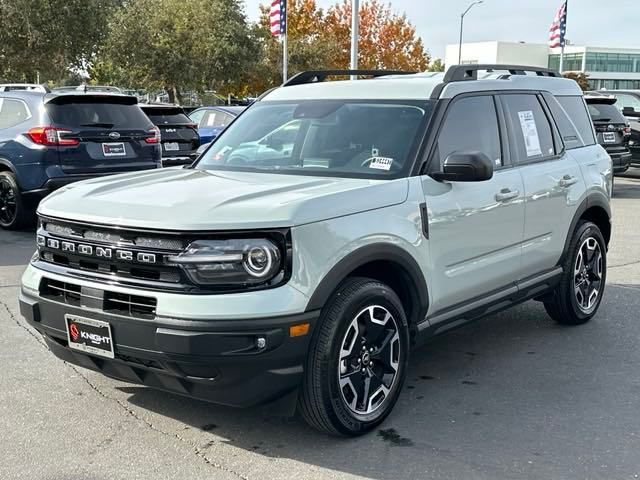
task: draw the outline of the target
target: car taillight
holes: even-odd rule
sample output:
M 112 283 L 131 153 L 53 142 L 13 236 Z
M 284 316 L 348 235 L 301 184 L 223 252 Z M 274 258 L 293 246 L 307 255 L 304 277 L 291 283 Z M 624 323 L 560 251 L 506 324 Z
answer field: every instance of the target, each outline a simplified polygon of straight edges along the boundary
M 48 146 L 69 146 L 78 145 L 81 141 L 77 138 L 69 138 L 64 136 L 73 133 L 73 131 L 47 126 L 45 127 L 36 127 L 32 128 L 27 132 L 27 136 L 35 143 Z
M 147 137 L 145 138 L 145 142 L 151 144 L 155 144 L 160 143 L 161 139 L 161 134 L 160 129 L 156 126 L 152 127 L 148 132 L 154 136 Z
M 632 127 L 628 126 L 623 129 L 623 133 L 626 135 L 631 135 L 631 128 Z
M 189 128 L 197 129 L 198 125 L 194 123 L 189 124 L 185 125 Z

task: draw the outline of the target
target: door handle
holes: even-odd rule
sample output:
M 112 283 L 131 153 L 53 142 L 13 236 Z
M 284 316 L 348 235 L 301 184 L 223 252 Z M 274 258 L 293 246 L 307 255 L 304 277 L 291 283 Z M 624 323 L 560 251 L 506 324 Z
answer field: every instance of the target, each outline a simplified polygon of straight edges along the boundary
M 565 188 L 569 187 L 577 183 L 578 181 L 577 177 L 576 177 L 569 175 L 565 175 L 558 183 L 559 187 Z
M 506 202 L 514 199 L 518 197 L 520 193 L 519 192 L 518 190 L 511 190 L 507 188 L 505 188 L 495 195 L 495 197 L 496 201 L 501 202 Z

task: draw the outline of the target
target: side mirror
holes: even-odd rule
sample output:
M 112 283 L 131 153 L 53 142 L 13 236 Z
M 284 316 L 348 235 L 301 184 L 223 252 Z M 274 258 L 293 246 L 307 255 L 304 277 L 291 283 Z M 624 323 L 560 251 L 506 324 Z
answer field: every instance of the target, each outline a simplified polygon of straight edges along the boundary
M 469 182 L 485 181 L 493 178 L 493 163 L 484 153 L 475 151 L 469 151 L 467 152 L 455 152 L 451 154 L 445 159 L 442 172 L 435 172 L 430 175 L 437 181 Z
M 640 112 L 638 112 L 632 107 L 624 107 L 622 110 L 622 114 L 626 117 L 640 117 Z

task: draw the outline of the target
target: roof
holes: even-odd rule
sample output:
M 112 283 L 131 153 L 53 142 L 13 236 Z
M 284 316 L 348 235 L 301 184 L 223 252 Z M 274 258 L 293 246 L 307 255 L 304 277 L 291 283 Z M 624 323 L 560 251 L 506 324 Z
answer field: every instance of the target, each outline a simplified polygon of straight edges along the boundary
M 435 92 L 438 98 L 452 98 L 460 94 L 469 92 L 503 90 L 532 90 L 547 91 L 555 95 L 583 95 L 576 82 L 570 79 L 532 74 L 506 74 L 495 73 L 500 70 L 498 66 L 493 73 L 478 74 L 478 79 L 457 80 L 445 83 L 445 73 L 421 73 L 409 75 L 391 75 L 368 80 L 352 80 L 309 83 L 278 88 L 267 94 L 261 101 L 301 100 L 308 99 L 370 99 L 393 100 L 411 100 L 430 99 Z

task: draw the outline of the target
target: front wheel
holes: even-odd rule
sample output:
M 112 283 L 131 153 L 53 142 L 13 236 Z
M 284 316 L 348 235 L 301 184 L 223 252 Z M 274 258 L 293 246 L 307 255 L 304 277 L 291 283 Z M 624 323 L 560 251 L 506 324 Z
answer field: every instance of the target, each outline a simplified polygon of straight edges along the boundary
M 364 278 L 353 278 L 344 283 L 333 296 L 323 311 L 310 348 L 299 404 L 302 415 L 311 426 L 328 433 L 342 435 L 360 435 L 372 430 L 387 417 L 397 400 L 406 376 L 409 348 L 409 332 L 406 316 L 400 299 L 389 287 L 377 281 Z
M 595 316 L 603 297 L 606 279 L 606 244 L 598 226 L 591 222 L 583 221 L 578 224 L 570 245 L 568 254 L 563 266 L 564 270 L 561 281 L 549 299 L 544 302 L 547 313 L 560 324 L 576 325 L 585 323 Z

